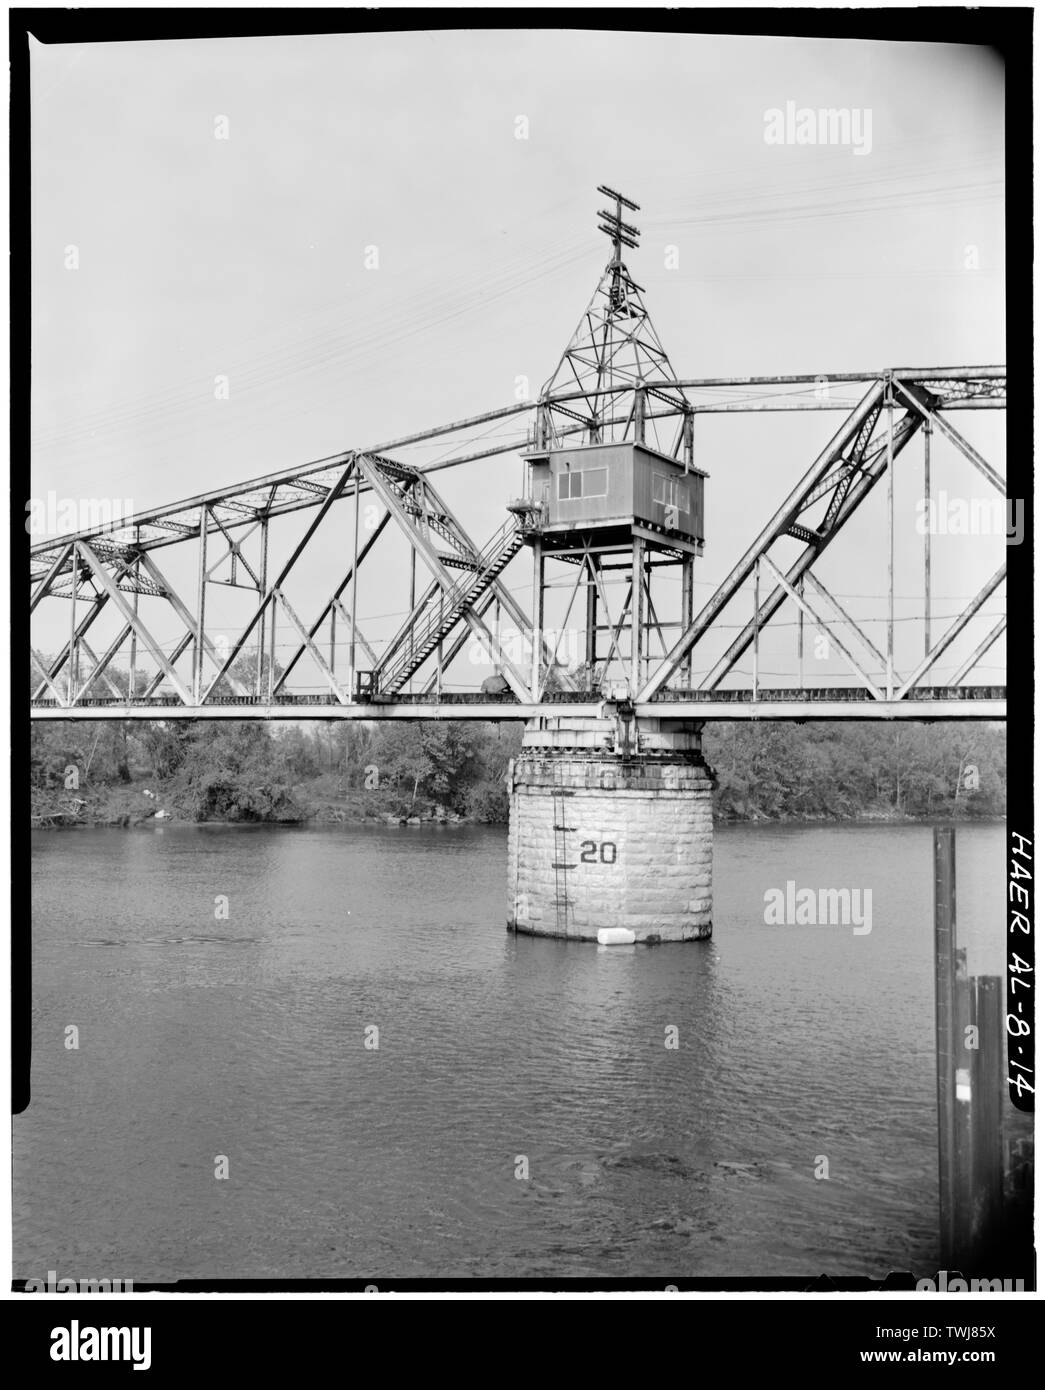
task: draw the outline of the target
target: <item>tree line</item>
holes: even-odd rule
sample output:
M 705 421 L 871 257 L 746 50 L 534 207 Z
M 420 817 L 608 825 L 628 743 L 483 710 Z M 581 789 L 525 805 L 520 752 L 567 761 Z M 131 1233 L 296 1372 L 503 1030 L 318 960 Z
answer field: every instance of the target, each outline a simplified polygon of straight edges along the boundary
M 171 814 L 185 819 L 277 821 L 439 816 L 491 823 L 507 821 L 506 766 L 521 750 L 522 724 L 461 721 L 322 722 L 271 726 L 252 720 L 184 721 L 42 721 L 31 724 L 30 743 L 34 813 L 46 821 L 49 806 L 66 807 L 73 819 L 90 818 L 99 806 L 119 807 L 122 817 L 151 814 L 160 798 Z M 721 820 L 944 818 L 992 818 L 1005 814 L 1005 731 L 982 723 L 922 725 L 860 722 L 788 724 L 739 722 L 706 724 L 703 753 L 715 774 L 714 811 Z

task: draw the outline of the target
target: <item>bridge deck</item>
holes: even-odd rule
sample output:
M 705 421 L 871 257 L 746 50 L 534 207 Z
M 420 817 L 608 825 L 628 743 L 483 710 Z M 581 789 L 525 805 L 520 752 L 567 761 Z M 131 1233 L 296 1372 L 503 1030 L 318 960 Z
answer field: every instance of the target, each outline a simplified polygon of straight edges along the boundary
M 177 696 L 159 697 L 135 705 L 111 698 L 82 698 L 72 708 L 44 699 L 31 701 L 31 718 L 90 720 L 119 719 L 203 720 L 218 719 L 305 720 L 473 719 L 507 721 L 566 714 L 597 718 L 605 702 L 590 693 L 560 693 L 545 696 L 539 703 L 523 703 L 510 694 L 495 696 L 473 693 L 414 694 L 404 693 L 375 702 L 340 704 L 328 695 L 281 695 L 277 701 L 251 696 L 212 696 L 204 706 L 185 705 Z M 930 721 L 961 719 L 1003 720 L 1006 714 L 1006 686 L 915 687 L 901 700 L 875 699 L 866 688 L 836 687 L 759 689 L 757 699 L 750 689 L 665 691 L 649 702 L 635 706 L 641 717 L 688 718 L 704 720 L 895 719 Z

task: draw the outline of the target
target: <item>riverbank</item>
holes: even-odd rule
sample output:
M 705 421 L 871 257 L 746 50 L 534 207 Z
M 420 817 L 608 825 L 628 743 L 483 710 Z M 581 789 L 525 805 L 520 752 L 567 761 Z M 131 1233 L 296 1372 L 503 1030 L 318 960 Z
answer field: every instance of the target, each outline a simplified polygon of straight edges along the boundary
M 998 813 L 977 814 L 960 805 L 930 813 L 909 813 L 891 808 L 871 808 L 849 813 L 835 812 L 803 812 L 773 816 L 754 811 L 747 815 L 738 815 L 716 809 L 713 816 L 717 825 L 845 825 L 860 826 L 917 824 L 932 825 L 943 823 L 987 825 L 1006 823 L 1006 815 Z
M 32 788 L 29 823 L 35 829 L 58 829 L 78 827 L 127 828 L 154 823 L 244 823 L 301 824 L 313 818 L 308 810 L 300 806 L 287 794 L 257 799 L 265 809 L 254 812 L 251 800 L 227 801 L 219 815 L 186 796 L 184 786 L 167 786 L 154 780 L 148 786 L 137 784 L 94 787 L 51 789 Z
M 33 825 L 135 825 L 158 818 L 198 823 L 504 824 L 509 816 L 505 770 L 521 749 L 522 727 L 458 721 L 400 721 L 271 729 L 261 721 L 208 722 L 118 721 L 96 725 L 58 720 L 31 725 Z M 871 723 L 733 723 L 705 727 L 704 756 L 717 775 L 712 809 L 718 823 L 879 824 L 954 821 L 992 823 L 1005 814 L 1006 772 L 1005 730 L 984 726 L 898 724 L 887 728 Z
M 396 826 L 506 824 L 506 816 L 464 814 L 428 798 L 407 802 L 381 790 L 333 795 L 310 796 L 308 784 L 284 788 L 281 798 L 229 803 L 223 814 L 215 814 L 212 805 L 199 815 L 199 803 L 188 804 L 180 786 L 153 781 L 147 786 L 136 784 L 101 788 L 33 790 L 30 821 L 33 829 L 59 829 L 80 827 L 129 828 L 155 823 L 210 824 L 335 824 Z M 960 824 L 995 824 L 1004 822 L 1004 816 L 970 814 L 967 807 L 960 804 L 934 814 L 908 813 L 893 807 L 866 807 L 846 815 L 835 812 L 803 812 L 772 816 L 753 808 L 745 815 L 728 808 L 715 808 L 715 822 L 721 825 L 852 825 L 937 824 L 944 821 Z

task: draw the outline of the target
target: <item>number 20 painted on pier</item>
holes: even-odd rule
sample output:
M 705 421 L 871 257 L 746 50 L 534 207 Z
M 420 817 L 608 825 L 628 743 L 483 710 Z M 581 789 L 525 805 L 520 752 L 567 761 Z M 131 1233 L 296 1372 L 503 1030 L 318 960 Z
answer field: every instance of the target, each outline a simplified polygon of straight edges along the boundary
M 617 845 L 611 841 L 606 841 L 599 844 L 591 840 L 582 842 L 579 863 L 593 863 L 614 864 L 617 859 Z

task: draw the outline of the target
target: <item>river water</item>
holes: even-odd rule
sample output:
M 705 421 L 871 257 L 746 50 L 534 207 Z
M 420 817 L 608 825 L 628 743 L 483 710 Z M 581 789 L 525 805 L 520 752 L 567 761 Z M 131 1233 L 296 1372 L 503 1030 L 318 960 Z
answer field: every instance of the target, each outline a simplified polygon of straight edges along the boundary
M 771 1277 L 935 1272 L 937 1204 L 932 944 L 932 831 L 925 827 L 717 827 L 714 864 L 715 934 L 709 943 L 607 949 L 506 934 L 504 828 L 173 827 L 34 834 L 34 1040 L 31 1107 L 14 1122 L 16 1276 L 126 1277 L 142 1283 L 180 1278 Z M 968 825 L 957 830 L 959 927 L 974 972 L 1004 969 L 1004 828 Z M 765 924 L 765 892 L 854 886 L 872 892 L 872 928 Z

